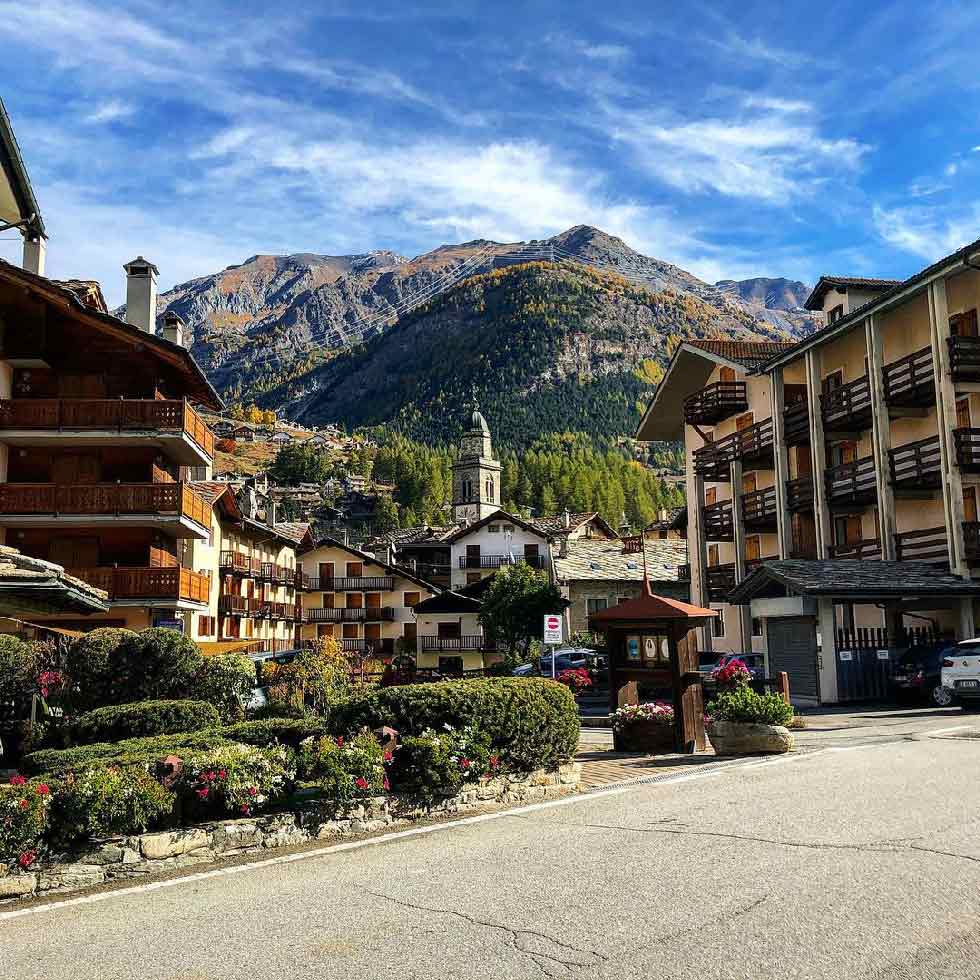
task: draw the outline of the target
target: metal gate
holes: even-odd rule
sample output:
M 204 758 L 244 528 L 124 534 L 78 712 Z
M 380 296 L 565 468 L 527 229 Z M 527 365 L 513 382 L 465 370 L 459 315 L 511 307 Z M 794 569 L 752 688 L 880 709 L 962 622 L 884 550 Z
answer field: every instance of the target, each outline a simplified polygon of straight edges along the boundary
M 818 700 L 819 693 L 815 620 L 809 617 L 768 618 L 766 623 L 769 672 L 773 677 L 784 671 L 789 677 L 791 697 Z
M 895 663 L 909 650 L 915 648 L 929 648 L 943 641 L 940 633 L 929 627 L 904 628 L 896 636 L 883 627 L 860 627 L 852 629 L 843 628 L 836 630 L 838 701 L 871 701 L 888 699 L 891 678 Z

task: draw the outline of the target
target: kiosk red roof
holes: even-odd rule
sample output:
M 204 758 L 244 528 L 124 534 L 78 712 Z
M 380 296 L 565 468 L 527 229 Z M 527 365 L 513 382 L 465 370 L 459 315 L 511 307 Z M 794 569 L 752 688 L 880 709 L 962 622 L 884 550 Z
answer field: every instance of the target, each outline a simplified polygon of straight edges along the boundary
M 649 594 L 643 594 L 638 597 L 597 612 L 590 617 L 590 621 L 599 624 L 611 624 L 649 620 L 661 620 L 704 619 L 718 616 L 717 610 L 696 606 L 676 599 Z

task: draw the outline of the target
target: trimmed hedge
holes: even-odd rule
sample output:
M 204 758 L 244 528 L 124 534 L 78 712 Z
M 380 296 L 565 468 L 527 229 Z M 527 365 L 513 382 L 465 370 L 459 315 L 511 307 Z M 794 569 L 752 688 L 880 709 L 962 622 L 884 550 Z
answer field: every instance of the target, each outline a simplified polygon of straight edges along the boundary
M 526 772 L 541 768 L 552 769 L 571 758 L 577 749 L 580 727 L 576 702 L 567 687 L 545 678 L 493 678 L 401 686 L 377 689 L 339 706 L 330 724 L 336 731 L 343 727 L 349 734 L 365 726 L 373 729 L 385 725 L 393 727 L 403 736 L 421 735 L 426 729 L 441 730 L 447 724 L 456 729 L 472 726 L 489 739 L 491 749 L 508 768 Z
M 96 629 L 74 640 L 69 647 L 66 658 L 66 669 L 72 701 L 76 709 L 89 709 L 126 699 L 120 689 L 119 671 L 117 666 L 118 652 L 124 642 L 135 635 L 131 630 L 107 627 Z
M 73 726 L 73 740 L 81 745 L 100 742 L 115 742 L 164 734 L 189 733 L 216 727 L 221 723 L 216 707 L 206 701 L 186 700 L 156 700 L 113 705 L 96 709 L 80 716 Z
M 220 734 L 230 740 L 259 747 L 268 747 L 278 742 L 295 748 L 305 739 L 311 736 L 320 736 L 329 732 L 328 725 L 323 719 L 314 717 L 300 718 L 278 718 L 274 717 L 225 726 L 219 730 Z

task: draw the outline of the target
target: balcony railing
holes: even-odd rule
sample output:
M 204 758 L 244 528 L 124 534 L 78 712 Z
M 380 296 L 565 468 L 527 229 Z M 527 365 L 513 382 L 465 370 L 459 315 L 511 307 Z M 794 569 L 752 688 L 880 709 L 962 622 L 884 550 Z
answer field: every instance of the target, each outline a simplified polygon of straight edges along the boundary
M 836 559 L 880 559 L 881 551 L 879 539 L 866 539 L 843 543 L 831 546 L 831 556 Z
M 871 396 L 869 380 L 866 375 L 854 381 L 826 391 L 821 395 L 822 411 L 822 418 L 825 429 L 843 431 L 858 431 L 866 429 L 871 419 Z
M 814 490 L 813 479 L 811 475 L 786 481 L 786 490 L 787 506 L 790 511 L 795 512 L 813 509 L 814 503 Z
M 743 521 L 747 529 L 756 530 L 775 530 L 777 521 L 777 510 L 776 487 L 768 488 L 747 493 L 742 498 Z
M 872 457 L 867 457 L 828 469 L 825 475 L 828 499 L 832 505 L 862 504 L 871 502 L 876 499 L 877 492 L 874 462 Z
M 702 510 L 705 538 L 714 541 L 729 541 L 734 540 L 734 524 L 732 503 L 730 499 L 703 506 Z
M 187 402 L 176 400 L 129 399 L 48 399 L 19 398 L 0 400 L 0 429 L 45 430 L 134 432 L 170 432 L 183 433 L 210 457 L 214 452 L 214 436 L 199 414 Z
M 966 336 L 951 336 L 948 340 L 950 355 L 950 368 L 952 377 L 955 381 L 970 382 L 980 382 L 980 337 Z
M 724 601 L 735 586 L 736 569 L 734 563 L 710 566 L 706 570 L 706 577 L 708 597 L 712 601 Z
M 394 587 L 394 576 L 389 576 L 357 576 L 353 577 L 307 577 L 305 586 L 307 591 L 316 592 L 361 591 L 392 591 Z
M 391 620 L 395 619 L 395 610 L 391 607 L 376 607 L 370 608 L 361 607 L 357 608 L 307 608 L 303 610 L 305 622 L 366 622 Z
M 186 568 L 176 567 L 95 567 L 67 568 L 68 573 L 108 593 L 111 600 L 156 598 L 193 601 L 205 603 L 209 601 L 211 580 L 209 576 L 198 573 Z
M 948 567 L 949 561 L 949 549 L 945 526 L 895 533 L 896 558 L 901 561 L 922 561 L 939 564 Z
M 980 429 L 962 427 L 954 430 L 954 436 L 958 466 L 965 472 L 980 473 Z
M 422 652 L 447 652 L 470 651 L 482 651 L 486 646 L 486 642 L 483 636 L 478 635 L 454 637 L 444 637 L 424 635 L 419 635 L 418 640 Z
M 908 407 L 932 405 L 935 401 L 935 383 L 932 347 L 926 347 L 882 367 L 882 376 L 885 402 L 891 407 Z
M 459 556 L 459 569 L 496 569 L 514 563 L 525 562 L 533 568 L 544 569 L 544 555 L 524 555 L 518 553 L 514 555 L 489 554 L 482 554 L 478 556 Z
M 730 478 L 730 464 L 735 457 L 738 433 L 734 433 L 721 440 L 706 445 L 694 451 L 694 466 L 695 472 L 706 480 L 712 482 L 727 482 Z
M 773 459 L 773 420 L 769 418 L 737 431 L 734 435 L 735 439 L 734 457 L 746 463 L 771 463 Z
M 219 556 L 219 566 L 222 572 L 229 572 L 243 575 L 247 577 L 259 577 L 262 563 L 241 552 L 233 551 L 222 551 Z
M 805 445 L 810 442 L 809 415 L 807 403 L 803 400 L 786 406 L 784 410 L 784 435 L 787 446 Z
M 174 515 L 189 519 L 206 528 L 210 526 L 210 506 L 183 483 L 78 484 L 74 485 L 54 484 L 0 483 L 0 515 L 142 515 L 153 516 Z
M 709 385 L 684 399 L 684 412 L 686 422 L 690 424 L 713 424 L 747 408 L 746 383 L 738 381 L 732 382 L 720 381 Z
M 928 438 L 894 448 L 889 451 L 891 475 L 891 482 L 896 489 L 910 490 L 935 489 L 941 485 L 940 437 L 936 435 Z
M 243 616 L 252 617 L 257 613 L 260 605 L 260 600 L 240 595 L 224 594 L 219 597 L 218 608 L 220 613 L 227 616 Z
M 267 562 L 261 562 L 257 577 L 267 582 L 291 586 L 295 584 L 296 574 L 295 569 L 290 568 Z
M 258 618 L 273 620 L 284 620 L 292 617 L 293 605 L 280 602 L 267 602 L 260 602 L 257 613 Z

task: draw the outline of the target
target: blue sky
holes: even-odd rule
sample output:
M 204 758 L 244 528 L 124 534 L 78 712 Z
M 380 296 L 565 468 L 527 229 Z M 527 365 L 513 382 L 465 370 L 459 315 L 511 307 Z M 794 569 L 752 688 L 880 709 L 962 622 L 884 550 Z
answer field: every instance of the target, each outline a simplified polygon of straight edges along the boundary
M 599 225 L 646 253 L 672 261 L 707 279 L 779 274 L 812 281 L 821 273 L 904 276 L 980 234 L 980 86 L 974 40 L 980 27 L 979 4 L 772 3 L 414 2 L 170 3 L 0 0 L 0 35 L 6 66 L 3 91 L 50 233 L 48 274 L 100 279 L 112 303 L 123 299 L 122 263 L 141 251 L 161 268 L 161 287 L 222 268 L 258 252 L 356 252 L 387 247 L 412 256 L 443 243 L 483 237 L 506 241 L 548 236 L 579 222 Z M 0 255 L 12 256 L 15 243 L 0 240 Z

